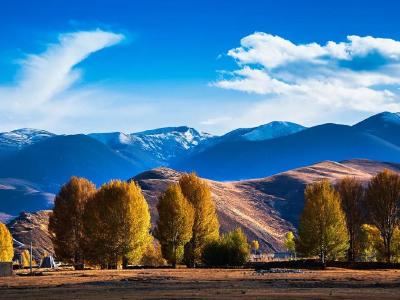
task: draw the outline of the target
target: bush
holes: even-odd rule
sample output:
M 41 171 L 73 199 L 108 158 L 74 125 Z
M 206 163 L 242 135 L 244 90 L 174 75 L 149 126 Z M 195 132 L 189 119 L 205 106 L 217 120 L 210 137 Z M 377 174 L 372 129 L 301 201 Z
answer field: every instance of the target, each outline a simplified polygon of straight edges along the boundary
M 250 248 L 247 242 L 247 238 L 242 230 L 239 228 L 222 236 L 219 240 L 210 242 L 204 247 L 202 255 L 202 259 L 204 263 L 208 266 L 241 266 L 245 264 L 248 260 L 250 252 Z
M 158 267 L 166 265 L 166 261 L 162 256 L 161 249 L 159 244 L 151 243 L 150 243 L 145 253 L 142 258 L 141 263 L 143 266 L 152 267 Z

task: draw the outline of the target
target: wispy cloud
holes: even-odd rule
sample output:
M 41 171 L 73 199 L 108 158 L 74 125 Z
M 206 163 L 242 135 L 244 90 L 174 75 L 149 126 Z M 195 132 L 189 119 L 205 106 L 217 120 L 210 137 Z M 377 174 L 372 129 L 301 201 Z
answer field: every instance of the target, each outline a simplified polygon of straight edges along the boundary
M 81 78 L 81 72 L 76 66 L 93 53 L 119 43 L 124 39 L 124 35 L 116 33 L 99 30 L 91 31 L 81 31 L 59 35 L 58 42 L 47 45 L 45 53 L 27 55 L 21 62 L 21 69 L 15 84 L 8 86 L 0 86 L 0 101 L 1 105 L 0 112 L 3 122 L 9 125 L 18 127 L 26 125 L 33 126 L 45 126 L 58 121 L 69 115 L 79 114 L 88 105 L 87 101 L 92 93 L 96 93 L 96 89 L 92 87 L 81 89 L 73 87 Z M 6 124 L 1 124 L 4 128 Z M 93 109 L 93 105 L 89 109 Z
M 265 95 L 265 100 L 257 102 L 236 118 L 241 120 L 245 123 L 251 120 L 260 120 L 255 118 L 255 114 L 263 115 L 264 119 L 280 119 L 289 116 L 291 121 L 302 121 L 309 124 L 333 120 L 343 121 L 344 114 L 348 120 L 350 115 L 379 112 L 384 110 L 395 111 L 400 111 L 399 93 L 400 79 L 400 42 L 390 39 L 376 38 L 372 37 L 348 36 L 347 41 L 338 43 L 330 41 L 323 45 L 316 43 L 302 44 L 298 45 L 281 37 L 259 32 L 243 38 L 240 47 L 230 50 L 227 54 L 236 61 L 238 69 L 233 71 L 224 71 L 222 79 L 212 84 L 217 87 L 262 95 Z

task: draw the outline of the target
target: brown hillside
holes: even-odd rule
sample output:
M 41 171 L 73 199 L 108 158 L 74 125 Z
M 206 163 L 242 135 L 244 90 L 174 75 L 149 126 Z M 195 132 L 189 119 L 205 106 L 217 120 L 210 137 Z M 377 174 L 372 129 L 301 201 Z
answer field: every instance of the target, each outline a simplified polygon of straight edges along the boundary
M 282 251 L 283 235 L 290 230 L 294 230 L 303 207 L 303 198 L 304 188 L 306 184 L 326 178 L 334 182 L 346 176 L 352 176 L 364 181 L 368 180 L 372 175 L 384 169 L 389 168 L 396 171 L 400 171 L 400 165 L 376 162 L 365 160 L 352 160 L 341 163 L 326 161 L 313 165 L 292 170 L 265 178 L 232 182 L 219 182 L 208 180 L 213 193 L 221 223 L 221 230 L 224 232 L 238 226 L 243 227 L 250 239 L 258 239 L 262 247 L 268 251 Z M 132 179 L 139 183 L 151 208 L 153 225 L 157 217 L 156 207 L 158 195 L 171 183 L 179 179 L 180 173 L 167 168 L 159 168 L 140 174 Z
M 363 160 L 352 160 L 340 163 L 327 161 L 313 165 L 292 170 L 268 177 L 259 179 L 230 182 L 219 182 L 208 180 L 213 194 L 221 224 L 221 231 L 225 232 L 239 226 L 244 229 L 250 240 L 257 239 L 264 250 L 271 252 L 283 250 L 283 239 L 285 233 L 290 230 L 295 230 L 304 202 L 303 195 L 306 184 L 326 178 L 334 182 L 345 176 L 353 176 L 366 182 L 374 174 L 386 168 L 400 172 L 400 165 Z M 9 224 L 14 237 L 24 243 L 28 244 L 30 240 L 29 235 L 25 230 L 34 223 L 34 243 L 37 247 L 36 251 L 39 256 L 39 249 L 44 249 L 48 252 L 53 252 L 47 230 L 48 218 L 48 211 L 31 214 L 23 214 Z M 140 174 L 131 179 L 139 183 L 149 204 L 151 211 L 153 226 L 157 217 L 156 207 L 157 199 L 161 192 L 165 190 L 169 184 L 177 181 L 182 173 L 166 168 L 157 168 Z

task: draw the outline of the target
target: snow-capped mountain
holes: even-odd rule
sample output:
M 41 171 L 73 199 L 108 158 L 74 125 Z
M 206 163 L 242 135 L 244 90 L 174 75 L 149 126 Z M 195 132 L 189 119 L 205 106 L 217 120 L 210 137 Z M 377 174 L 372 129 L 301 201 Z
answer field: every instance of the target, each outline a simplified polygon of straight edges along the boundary
M 253 128 L 242 136 L 244 139 L 252 141 L 258 141 L 271 139 L 285 136 L 301 131 L 306 128 L 296 123 L 280 121 L 275 121 L 267 124 L 263 125 Z
M 201 132 L 186 126 L 169 127 L 150 130 L 129 134 L 119 132 L 109 133 L 97 133 L 89 134 L 89 136 L 103 143 L 128 158 L 135 160 L 139 160 L 149 167 L 153 167 L 163 165 L 168 165 L 176 158 L 184 156 L 201 143 L 213 138 L 213 136 L 207 133 Z
M 10 151 L 22 149 L 26 146 L 31 145 L 40 141 L 47 139 L 47 138 L 55 136 L 55 134 L 49 132 L 44 130 L 40 130 L 27 128 L 22 128 L 24 129 L 19 129 L 8 132 L 4 132 L 0 133 L 0 151 Z
M 251 128 L 239 128 L 232 131 L 216 139 L 215 139 L 214 143 L 226 142 L 241 141 L 260 141 L 267 140 L 290 135 L 306 129 L 307 128 L 298 124 L 290 122 L 280 121 L 274 121 L 269 123 L 255 127 Z

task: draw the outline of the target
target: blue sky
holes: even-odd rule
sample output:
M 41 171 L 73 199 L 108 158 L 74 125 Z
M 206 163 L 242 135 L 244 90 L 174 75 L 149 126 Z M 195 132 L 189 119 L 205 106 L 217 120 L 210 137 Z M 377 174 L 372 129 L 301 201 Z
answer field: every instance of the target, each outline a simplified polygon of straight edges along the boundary
M 237 127 L 250 127 L 276 120 L 287 120 L 309 125 L 327 122 L 351 123 L 381 110 L 397 111 L 399 104 L 397 92 L 399 83 L 398 61 L 400 47 L 397 43 L 400 39 L 398 11 L 400 6 L 397 1 L 318 1 L 48 1 L 0 1 L 0 102 L 0 130 L 7 130 L 23 127 L 34 127 L 61 133 L 112 131 L 132 132 L 161 126 L 189 125 L 208 132 L 219 134 Z M 326 45 L 330 41 L 336 43 L 331 47 Z

